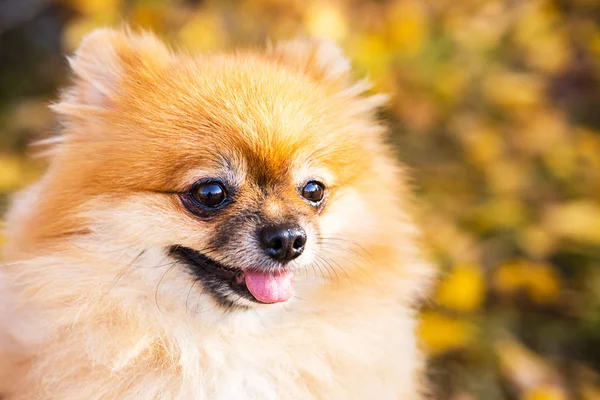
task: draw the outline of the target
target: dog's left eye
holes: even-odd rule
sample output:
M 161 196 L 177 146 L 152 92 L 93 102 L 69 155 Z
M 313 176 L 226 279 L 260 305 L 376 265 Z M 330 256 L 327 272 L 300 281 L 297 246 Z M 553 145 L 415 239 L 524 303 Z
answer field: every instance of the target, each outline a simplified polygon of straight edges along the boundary
M 311 203 L 317 204 L 321 202 L 324 198 L 325 188 L 322 182 L 315 181 L 309 181 L 303 188 L 301 192 L 302 197 Z
M 196 186 L 191 190 L 190 194 L 194 201 L 202 206 L 209 208 L 216 208 L 220 206 L 225 202 L 227 198 L 227 194 L 222 184 L 218 182 L 207 182 Z

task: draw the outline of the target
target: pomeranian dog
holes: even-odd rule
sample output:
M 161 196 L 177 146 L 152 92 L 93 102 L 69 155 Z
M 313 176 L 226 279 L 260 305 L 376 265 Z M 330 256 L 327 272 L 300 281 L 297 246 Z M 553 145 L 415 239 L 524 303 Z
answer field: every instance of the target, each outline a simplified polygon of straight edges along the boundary
M 198 56 L 175 54 L 151 34 L 103 29 L 86 37 L 70 62 L 74 75 L 73 84 L 53 107 L 61 121 L 61 134 L 47 145 L 48 169 L 40 180 L 16 196 L 6 218 L 6 242 L 2 267 L 1 392 L 6 400 L 186 399 L 420 399 L 424 397 L 423 361 L 415 336 L 415 304 L 426 292 L 432 269 L 420 251 L 405 174 L 385 142 L 386 130 L 375 114 L 386 98 L 368 93 L 369 84 L 353 80 L 348 61 L 336 45 L 321 39 L 296 39 L 257 50 Z

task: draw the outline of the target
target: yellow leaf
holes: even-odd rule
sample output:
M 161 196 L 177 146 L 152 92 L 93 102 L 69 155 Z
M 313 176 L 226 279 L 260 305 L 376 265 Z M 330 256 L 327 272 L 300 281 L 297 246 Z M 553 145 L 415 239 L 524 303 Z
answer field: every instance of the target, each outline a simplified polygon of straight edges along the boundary
M 527 57 L 529 64 L 542 70 L 549 73 L 554 73 L 559 71 L 566 67 L 570 59 L 570 46 L 567 37 L 567 33 L 556 31 L 552 32 L 542 36 L 525 46 L 528 52 Z
M 487 177 L 490 188 L 495 193 L 501 195 L 519 195 L 520 191 L 526 186 L 527 178 L 528 166 L 521 163 L 518 160 L 498 159 L 486 165 L 484 171 Z
M 520 237 L 520 241 L 522 245 L 526 250 L 528 254 L 536 258 L 543 258 L 552 251 L 555 245 L 555 239 L 552 233 L 540 226 L 533 226 L 527 228 L 519 233 Z
M 558 71 L 566 66 L 570 58 L 570 45 L 568 41 L 568 34 L 560 22 L 560 15 L 556 9 L 547 2 L 539 1 L 526 2 L 518 14 L 518 20 L 515 29 L 515 40 L 518 45 L 523 48 L 527 62 L 533 67 L 548 73 L 553 73 Z
M 517 263 L 508 263 L 499 267 L 495 272 L 493 278 L 494 287 L 501 293 L 512 293 L 525 285 L 525 281 L 524 277 L 521 273 L 521 265 Z
M 455 101 L 460 98 L 463 93 L 463 89 L 466 85 L 468 76 L 468 72 L 463 65 L 459 65 L 455 63 L 453 64 L 447 64 L 437 70 L 437 79 L 434 80 L 433 84 L 439 93 L 446 99 L 451 101 Z
M 429 23 L 427 14 L 423 2 L 415 0 L 399 0 L 394 3 L 389 11 L 389 30 L 391 39 L 395 50 L 399 53 L 405 55 L 413 55 L 419 52 L 422 48 L 429 35 Z
M 540 385 L 529 390 L 525 392 L 521 398 L 524 400 L 566 400 L 566 396 L 564 392 L 560 387 L 549 385 Z
M 486 49 L 496 46 L 505 32 L 510 25 L 510 14 L 506 9 L 506 5 L 500 1 L 490 1 L 486 2 L 475 2 L 471 3 L 478 9 L 472 11 L 461 9 L 458 2 L 455 7 L 449 8 L 443 15 L 443 25 L 448 35 L 464 49 L 480 52 Z
M 465 321 L 449 317 L 433 312 L 424 312 L 421 317 L 419 329 L 419 335 L 424 345 L 426 351 L 433 354 L 439 354 L 451 350 L 463 348 L 469 345 L 474 338 L 476 330 L 474 326 Z
M 587 200 L 581 200 L 553 207 L 548 210 L 545 217 L 545 225 L 550 232 L 562 237 L 590 244 L 600 244 L 600 204 Z
M 497 228 L 521 228 L 527 221 L 527 209 L 519 198 L 507 197 L 497 197 L 478 207 L 472 214 L 472 221 L 478 230 L 484 231 Z
M 528 278 L 528 282 L 529 294 L 534 301 L 538 303 L 547 303 L 553 301 L 556 297 L 560 290 L 560 280 L 555 270 L 548 265 L 539 265 L 535 268 L 532 268 L 527 276 Z
M 545 163 L 554 176 L 565 179 L 571 177 L 575 171 L 577 164 L 575 149 L 569 144 L 554 147 L 542 155 Z
M 477 130 L 466 133 L 463 135 L 465 139 L 465 148 L 468 156 L 477 164 L 485 164 L 493 162 L 502 154 L 504 147 L 501 137 L 496 130 L 488 126 L 479 126 Z
M 486 98 L 492 102 L 506 108 L 517 109 L 524 107 L 532 107 L 541 105 L 543 101 L 543 82 L 537 77 L 531 74 L 512 72 L 513 71 L 500 70 L 492 73 L 483 81 L 483 92 Z
M 526 292 L 533 301 L 542 304 L 554 301 L 561 289 L 559 276 L 551 265 L 524 260 L 519 260 L 506 263 L 497 268 L 493 276 L 493 284 L 496 290 L 505 295 L 512 295 L 521 291 Z
M 528 155 L 542 154 L 553 150 L 554 148 L 569 145 L 570 135 L 570 129 L 566 122 L 567 117 L 564 113 L 557 109 L 548 107 L 543 107 L 532 112 L 527 112 L 523 113 L 518 127 L 511 138 L 520 151 Z
M 480 308 L 484 298 L 485 292 L 485 287 L 484 278 L 481 269 L 475 265 L 468 264 L 456 266 L 449 277 L 445 279 L 439 287 L 436 299 L 439 304 L 454 310 L 464 312 L 474 312 Z
M 133 26 L 151 30 L 156 33 L 163 31 L 164 19 L 167 14 L 169 4 L 165 2 L 153 2 L 151 3 L 145 3 L 137 4 L 135 8 L 132 9 L 129 23 Z
M 372 79 L 374 84 L 382 89 L 388 89 L 383 85 L 384 79 L 388 76 L 391 66 L 391 53 L 380 35 L 369 34 L 354 36 L 348 45 L 348 51 L 351 58 L 359 69 L 365 70 Z

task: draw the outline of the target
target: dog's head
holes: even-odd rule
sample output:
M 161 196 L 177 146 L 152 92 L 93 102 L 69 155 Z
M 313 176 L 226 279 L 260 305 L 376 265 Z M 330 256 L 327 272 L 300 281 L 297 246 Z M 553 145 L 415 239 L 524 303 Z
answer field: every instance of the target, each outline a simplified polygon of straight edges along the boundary
M 382 129 L 374 114 L 382 97 L 365 95 L 366 83 L 352 81 L 348 62 L 337 47 L 327 41 L 306 39 L 282 43 L 266 50 L 192 57 L 174 54 L 152 36 L 101 30 L 88 36 L 70 62 L 77 80 L 54 108 L 63 118 L 64 126 L 60 141 L 54 148 L 49 171 L 38 186 L 29 221 L 32 243 L 82 237 L 107 253 L 121 249 L 136 256 L 129 262 L 154 285 L 168 280 L 172 296 L 184 296 L 192 291 L 221 305 L 238 308 L 265 307 L 264 303 L 287 302 L 294 293 L 294 282 L 305 276 L 319 276 L 315 288 L 327 281 L 356 279 L 397 259 L 399 244 L 410 240 L 413 231 L 401 208 L 402 184 L 381 137 Z M 166 271 L 178 278 L 165 278 Z M 379 262 L 365 262 L 374 256 Z

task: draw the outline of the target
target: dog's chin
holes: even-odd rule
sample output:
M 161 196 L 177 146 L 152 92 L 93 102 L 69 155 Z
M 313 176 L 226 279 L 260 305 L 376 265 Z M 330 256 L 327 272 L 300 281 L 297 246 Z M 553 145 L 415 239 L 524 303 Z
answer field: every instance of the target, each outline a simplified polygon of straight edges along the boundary
M 194 278 L 199 280 L 202 284 L 203 292 L 210 294 L 218 305 L 228 309 L 237 308 L 245 309 L 272 303 L 259 300 L 249 289 L 246 283 L 246 276 L 247 272 L 245 270 L 224 264 L 210 257 L 203 253 L 187 247 L 178 245 L 172 246 L 169 250 L 169 254 L 173 257 L 186 265 L 190 270 Z

